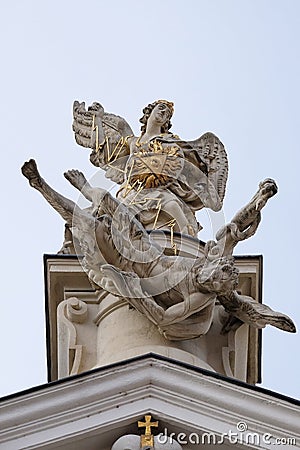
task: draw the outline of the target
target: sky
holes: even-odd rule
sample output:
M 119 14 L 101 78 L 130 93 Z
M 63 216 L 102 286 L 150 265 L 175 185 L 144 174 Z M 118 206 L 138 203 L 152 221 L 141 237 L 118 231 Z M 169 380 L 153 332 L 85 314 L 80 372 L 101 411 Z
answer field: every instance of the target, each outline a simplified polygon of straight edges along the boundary
M 21 164 L 32 157 L 36 159 L 42 175 L 55 189 L 76 201 L 77 193 L 63 177 L 63 171 L 74 168 L 82 170 L 88 178 L 95 174 L 95 168 L 89 162 L 89 151 L 76 145 L 72 133 L 72 104 L 75 99 L 88 103 L 99 100 L 107 111 L 124 116 L 138 135 L 142 107 L 156 99 L 165 98 L 176 103 L 172 130 L 183 139 L 192 140 L 209 130 L 215 133 L 225 145 L 229 159 L 229 176 L 222 214 L 227 222 L 255 193 L 259 182 L 268 177 L 275 178 L 280 191 L 265 207 L 260 228 L 254 237 L 238 246 L 236 254 L 262 254 L 264 259 L 263 301 L 273 308 L 289 315 L 300 327 L 299 282 L 299 201 L 297 181 L 299 177 L 299 154 L 300 4 L 298 0 L 156 0 L 74 1 L 2 0 L 0 17 L 1 51 L 1 97 L 0 122 L 2 141 L 1 197 L 2 209 L 1 311 L 0 320 L 1 358 L 0 395 L 5 395 L 47 382 L 44 303 L 43 254 L 55 254 L 62 245 L 64 222 L 39 194 L 30 187 L 20 172 Z M 290 334 L 268 326 L 263 332 L 263 387 L 296 398 L 300 397 L 299 334 Z M 205 226 L 199 237 L 204 240 L 213 238 L 211 216 L 203 211 L 200 219 Z M 113 187 L 102 175 L 102 187 Z

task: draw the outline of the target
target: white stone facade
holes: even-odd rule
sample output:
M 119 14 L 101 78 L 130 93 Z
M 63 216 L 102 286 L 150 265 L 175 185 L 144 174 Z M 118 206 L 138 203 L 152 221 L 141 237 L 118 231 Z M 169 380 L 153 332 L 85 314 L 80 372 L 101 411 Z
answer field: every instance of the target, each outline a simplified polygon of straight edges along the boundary
M 196 339 L 180 341 L 168 341 L 145 316 L 128 305 L 126 301 L 104 291 L 93 289 L 77 258 L 63 255 L 45 257 L 46 308 L 48 312 L 48 351 L 49 381 L 76 374 L 109 364 L 151 352 L 239 379 L 254 384 L 260 381 L 260 331 L 245 324 L 224 334 L 220 333 L 223 325 L 223 308 L 220 304 L 215 307 L 213 323 L 210 330 L 206 335 Z M 245 295 L 251 295 L 257 302 L 261 301 L 261 282 L 262 261 L 260 256 L 236 257 L 236 264 L 240 272 L 238 289 Z M 185 252 L 192 255 L 194 240 L 187 240 Z
M 147 355 L 94 370 L 87 373 L 64 379 L 1 399 L 1 412 L 0 450 L 54 449 L 71 450 L 108 450 L 119 437 L 128 434 L 138 434 L 137 421 L 142 419 L 145 414 L 151 414 L 159 423 L 159 432 L 166 430 L 180 441 L 201 436 L 206 433 L 224 441 L 221 448 L 227 450 L 234 448 L 249 448 L 253 449 L 272 448 L 296 449 L 300 447 L 300 402 L 241 382 L 159 356 Z M 231 444 L 228 436 L 230 432 L 235 433 L 242 423 L 247 429 L 238 431 L 240 440 L 237 444 Z M 210 449 L 211 445 L 194 444 L 190 443 L 182 444 L 183 450 Z M 288 444 L 286 439 L 295 439 L 296 445 Z M 257 440 L 249 443 L 244 441 L 250 437 Z M 279 439 L 287 444 L 279 448 Z

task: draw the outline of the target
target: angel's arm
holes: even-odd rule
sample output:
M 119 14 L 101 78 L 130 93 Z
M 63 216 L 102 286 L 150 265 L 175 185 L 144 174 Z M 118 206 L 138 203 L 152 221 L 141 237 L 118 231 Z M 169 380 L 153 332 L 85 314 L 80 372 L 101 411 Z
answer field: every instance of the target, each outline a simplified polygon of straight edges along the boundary
M 104 110 L 102 106 L 98 103 L 95 102 L 88 110 L 92 112 L 93 116 L 92 129 L 93 127 L 91 138 L 91 148 L 95 149 L 97 151 L 105 145 L 105 133 L 102 120 L 104 115 Z

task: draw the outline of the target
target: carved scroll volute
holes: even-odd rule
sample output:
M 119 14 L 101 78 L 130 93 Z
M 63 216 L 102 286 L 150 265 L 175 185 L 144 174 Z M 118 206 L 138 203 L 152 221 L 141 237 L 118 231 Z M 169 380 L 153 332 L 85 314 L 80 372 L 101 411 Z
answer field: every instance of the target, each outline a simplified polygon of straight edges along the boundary
M 57 329 L 58 351 L 58 372 L 59 378 L 79 373 L 83 350 L 84 350 L 83 345 L 77 343 L 77 332 L 75 324 L 81 324 L 85 322 L 87 318 L 88 312 L 87 304 L 75 297 L 72 297 L 60 303 L 57 310 Z
M 72 297 L 67 300 L 67 302 L 66 315 L 69 320 L 74 323 L 84 323 L 87 318 L 88 310 L 87 304 L 76 297 Z

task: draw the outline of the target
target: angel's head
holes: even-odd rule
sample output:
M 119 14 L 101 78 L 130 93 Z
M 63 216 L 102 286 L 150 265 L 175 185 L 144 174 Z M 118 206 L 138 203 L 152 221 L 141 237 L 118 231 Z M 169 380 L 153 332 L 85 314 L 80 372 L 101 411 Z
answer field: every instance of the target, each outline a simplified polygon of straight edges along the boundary
M 148 121 L 151 115 L 155 115 L 156 119 L 161 122 L 161 133 L 166 133 L 172 126 L 171 122 L 171 118 L 173 114 L 174 110 L 174 104 L 166 100 L 158 100 L 149 104 L 143 109 L 143 115 L 140 121 L 143 124 L 141 128 L 141 132 L 143 135 L 146 131 Z

